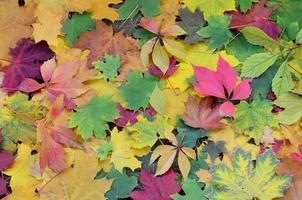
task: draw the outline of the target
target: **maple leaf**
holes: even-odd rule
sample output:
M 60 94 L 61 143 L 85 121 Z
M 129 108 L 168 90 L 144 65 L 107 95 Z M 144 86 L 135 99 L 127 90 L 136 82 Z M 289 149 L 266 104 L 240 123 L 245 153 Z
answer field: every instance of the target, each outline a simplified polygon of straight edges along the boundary
M 207 130 L 211 129 L 215 129 L 224 127 L 224 124 L 220 122 L 220 121 L 222 117 L 219 112 L 219 106 L 214 106 L 216 107 L 212 108 L 212 103 L 213 99 L 209 98 L 204 99 L 199 102 L 197 98 L 190 96 L 185 104 L 186 110 L 182 118 L 186 124 L 192 127 L 197 128 L 202 128 Z
M 53 177 L 49 183 L 45 185 L 40 184 L 38 191 L 41 200 L 46 200 L 62 198 L 68 198 L 71 200 L 84 199 L 82 200 L 99 199 L 105 200 L 104 193 L 110 189 L 111 183 L 112 181 L 105 179 L 95 179 L 95 176 L 98 171 L 98 160 L 94 152 L 90 151 L 86 152 L 86 153 L 80 150 L 74 150 L 68 154 L 70 154 L 72 167 L 69 167 L 64 170 L 64 173 L 62 173 L 57 176 Z M 63 191 L 62 186 L 64 189 Z M 86 164 L 89 163 L 89 165 Z M 82 192 L 85 191 L 85 193 Z
M 135 200 L 157 200 L 159 199 L 164 200 L 168 200 L 172 194 L 178 193 L 180 191 L 181 187 L 177 184 L 176 179 L 176 174 L 174 171 L 170 170 L 164 174 L 160 177 L 156 177 L 151 173 L 145 170 L 140 171 L 140 176 L 139 180 L 143 185 L 143 189 L 138 191 L 134 191 L 130 193 L 130 197 L 134 199 Z
M 31 153 L 33 149 L 32 149 L 28 146 L 26 144 L 22 143 L 23 144 L 18 145 L 18 149 L 15 161 L 11 167 L 3 172 L 7 175 L 11 176 L 10 182 L 10 186 L 12 190 L 12 194 L 8 195 L 10 196 L 5 197 L 5 199 L 12 200 L 21 199 L 25 197 L 31 199 L 35 200 L 36 198 L 35 188 L 36 186 L 40 181 L 36 179 L 36 178 L 32 176 L 32 166 L 36 160 L 37 156 L 37 154 L 32 155 Z
M 12 164 L 14 162 L 15 158 L 9 151 L 4 151 L 6 150 L 0 152 L 0 171 L 2 171 L 9 168 Z
M 175 56 L 174 58 L 173 56 L 169 58 L 169 65 L 168 69 L 164 74 L 160 69 L 160 68 L 155 65 L 152 65 L 148 67 L 148 69 L 149 73 L 156 76 L 160 78 L 164 78 L 164 79 L 168 78 L 174 74 L 177 70 L 178 69 L 177 64 L 177 60 L 176 62 Z
M 196 33 L 204 26 L 205 22 L 205 21 L 203 18 L 202 14 L 198 8 L 193 14 L 188 8 L 184 8 L 184 9 L 179 10 L 179 13 L 180 21 L 176 23 L 187 33 L 184 42 L 187 44 L 193 44 L 203 40 L 203 38 Z
M 221 48 L 224 44 L 228 43 L 231 37 L 232 37 L 232 33 L 228 30 L 228 26 L 230 22 L 230 18 L 227 16 L 210 16 L 208 20 L 208 26 L 206 27 L 201 28 L 197 33 L 198 34 L 203 38 L 209 38 L 208 48 L 211 49 Z
M 281 29 L 273 22 L 269 19 L 269 17 L 273 11 L 272 8 L 268 8 L 264 6 L 266 2 L 266 0 L 260 0 L 258 4 L 253 4 L 250 10 L 250 11 L 245 14 L 241 13 L 239 10 L 232 12 L 229 13 L 231 17 L 230 28 L 235 28 L 239 30 L 239 31 L 243 29 L 244 27 L 248 26 L 252 26 L 257 27 L 262 30 L 274 39 L 278 39 L 278 35 L 281 31 Z
M 127 103 L 126 108 L 132 109 L 132 110 L 136 111 L 142 107 L 142 108 L 146 108 L 148 105 L 150 98 L 151 95 L 156 85 L 156 81 L 154 77 L 147 73 L 143 75 L 139 72 L 130 72 L 127 78 L 127 84 L 123 84 L 120 88 L 121 95 L 127 100 Z
M 111 96 L 101 96 L 103 97 L 93 98 L 87 105 L 83 105 L 77 108 L 75 114 L 74 112 L 69 122 L 69 127 L 73 128 L 77 128 L 78 133 L 82 138 L 86 140 L 90 138 L 94 135 L 101 138 L 106 136 L 105 132 L 108 128 L 107 122 L 111 122 L 118 117 L 118 111 L 115 105 L 111 100 Z
M 254 2 L 259 2 L 259 0 L 236 0 L 236 6 L 241 8 L 239 9 L 244 13 L 246 13 L 251 7 Z
M 94 61 L 92 64 L 94 67 L 95 68 L 101 71 L 102 74 L 110 81 L 114 79 L 118 74 L 117 69 L 121 66 L 121 62 L 119 57 L 117 56 L 115 57 L 111 55 L 108 55 L 106 54 L 103 61 Z
M 28 96 L 24 94 L 18 92 L 10 96 L 6 96 L 0 104 L 0 115 L 2 116 L 0 122 L 0 127 L 2 130 L 2 135 L 4 140 L 1 145 L 3 148 L 12 152 L 16 150 L 16 145 L 18 141 L 20 141 L 25 144 L 35 144 L 36 136 L 36 130 L 34 124 L 36 120 L 42 119 L 45 115 L 45 108 L 41 106 L 40 102 L 34 101 L 28 101 Z
M 0 25 L 1 29 L 0 34 L 0 59 L 10 59 L 12 55 L 9 55 L 9 49 L 14 47 L 17 41 L 22 38 L 26 38 L 31 37 L 33 31 L 31 25 L 35 19 L 33 14 L 35 6 L 31 3 L 27 3 L 27 5 L 23 6 L 19 6 L 17 1 L 5 0 L 0 2 Z M 10 12 L 13 10 L 15 12 Z
M 114 163 L 114 167 L 120 172 L 122 173 L 124 167 L 127 167 L 133 170 L 134 170 L 140 167 L 140 163 L 136 157 L 137 156 L 145 155 L 149 152 L 149 148 L 141 149 L 140 150 L 134 138 L 129 136 L 125 129 L 123 129 L 120 133 L 115 127 L 111 132 L 111 142 L 113 146 L 111 158 L 111 162 Z
M 184 179 L 186 179 L 189 173 L 190 169 L 190 163 L 188 157 L 189 157 L 194 160 L 196 157 L 195 151 L 192 149 L 187 147 L 183 147 L 183 140 L 186 135 L 187 134 L 183 134 L 183 136 L 180 142 L 177 141 L 177 139 L 174 134 L 169 132 L 165 132 L 165 137 L 173 144 L 171 145 L 161 145 L 157 146 L 155 150 L 154 150 L 150 159 L 150 164 L 154 162 L 158 157 L 160 157 L 158 161 L 157 167 L 155 175 L 159 175 L 163 174 L 170 169 L 170 168 L 173 163 L 175 158 L 178 156 L 178 165 L 181 173 Z
M 167 120 L 168 119 L 161 116 L 156 116 L 156 117 L 153 121 L 149 121 L 145 118 L 141 119 L 139 116 L 137 123 L 133 125 L 128 127 L 128 131 L 132 131 L 133 135 L 134 140 L 135 138 L 136 143 L 136 147 L 139 148 L 148 147 L 146 146 L 152 147 L 158 139 L 160 137 L 162 137 L 164 132 L 168 130 L 168 125 Z
M 24 79 L 28 78 L 32 78 L 38 80 L 43 80 L 40 71 L 40 67 L 43 62 L 53 57 L 54 56 L 53 52 L 49 49 L 48 44 L 44 41 L 35 44 L 29 39 L 20 39 L 17 43 L 15 48 L 10 50 L 10 54 L 13 59 L 11 64 L 3 69 L 1 69 L 4 73 L 3 81 L 1 86 L 9 93 L 17 91 L 20 84 Z
M 73 100 L 75 98 L 87 91 L 84 86 L 80 80 L 75 79 L 75 76 L 78 71 L 80 66 L 80 62 L 68 62 L 57 65 L 56 64 L 55 58 L 47 61 L 42 64 L 41 68 L 41 72 L 43 79 L 44 83 L 40 84 L 40 83 L 32 79 L 27 78 L 23 80 L 23 82 L 19 85 L 18 90 L 28 93 L 34 92 L 41 89 L 45 89 L 47 95 L 50 101 L 54 102 L 57 97 L 63 93 L 65 104 L 67 108 L 75 108 L 75 104 Z
M 86 49 L 92 50 L 88 57 L 88 64 L 90 64 L 96 60 L 103 60 L 105 55 L 108 54 L 116 56 L 120 56 L 121 60 L 122 66 L 119 70 L 120 74 L 119 76 L 120 80 L 124 80 L 127 76 L 127 75 L 131 68 L 133 70 L 145 71 L 146 69 L 143 67 L 139 58 L 139 49 L 135 40 L 131 38 L 126 37 L 120 32 L 113 34 L 112 27 L 107 25 L 101 21 L 96 21 L 96 30 L 82 33 L 80 39 L 76 42 L 74 46 L 83 50 Z
M 249 134 L 249 136 L 254 138 L 257 143 L 261 140 L 264 128 L 267 124 L 267 126 L 278 127 L 278 121 L 271 111 L 272 109 L 272 104 L 270 101 L 266 100 L 260 101 L 259 99 L 255 99 L 251 104 L 249 104 L 245 101 L 240 102 L 240 104 L 238 104 L 236 108 L 237 108 L 234 115 L 234 120 L 235 126 L 237 131 L 241 133 L 245 132 Z
M 250 96 L 251 92 L 250 84 L 251 80 L 247 79 L 240 82 L 236 85 L 237 79 L 236 71 L 219 55 L 217 66 L 217 70 L 218 71 L 214 72 L 204 67 L 193 66 L 195 72 L 195 76 L 198 82 L 192 84 L 197 92 L 206 95 L 217 97 L 226 100 L 220 107 L 220 114 L 227 116 L 233 116 L 235 108 L 231 101 L 234 100 L 240 100 L 248 98 Z
M 88 10 L 92 12 L 92 18 L 95 19 L 99 20 L 104 19 L 108 19 L 112 21 L 112 22 L 118 19 L 118 14 L 115 8 L 111 6 L 113 5 L 111 4 L 117 4 L 121 2 L 121 0 L 102 0 L 102 3 L 101 3 L 97 0 L 89 0 L 90 6 L 92 7 Z
M 117 104 L 117 107 L 119 111 L 120 117 L 114 120 L 114 121 L 116 125 L 120 127 L 125 127 L 129 122 L 131 125 L 136 123 L 137 121 L 137 119 L 138 113 L 128 109 L 125 109 L 121 104 Z
M 283 196 L 283 192 L 289 185 L 291 181 L 291 177 L 286 175 L 282 175 L 278 176 L 275 175 L 275 168 L 281 163 L 276 158 L 272 151 L 270 150 L 265 151 L 265 152 L 257 157 L 255 168 L 251 159 L 251 154 L 240 149 L 237 149 L 234 153 L 232 157 L 233 165 L 233 171 L 224 165 L 220 165 L 214 170 L 212 180 L 215 185 L 217 185 L 217 190 L 212 193 L 212 198 L 216 200 L 226 200 L 237 199 L 239 200 L 256 198 L 265 200 L 272 199 Z
M 81 33 L 85 31 L 90 31 L 95 29 L 95 22 L 91 19 L 91 15 L 90 13 L 86 13 L 80 14 L 82 15 L 75 13 L 77 14 L 72 15 L 71 19 L 67 19 L 64 23 L 62 28 L 62 32 L 65 34 L 66 34 L 65 42 L 69 45 L 73 45 L 75 41 L 79 38 Z
M 97 149 L 97 154 L 100 160 L 104 160 L 107 159 L 109 152 L 111 152 L 113 150 L 113 146 L 112 143 L 105 141 L 99 146 L 101 147 Z
M 133 18 L 139 11 L 147 18 L 152 18 L 158 14 L 160 13 L 160 0 L 147 0 L 143 1 L 137 0 L 126 0 L 123 5 L 119 8 L 119 19 L 126 19 Z
M 111 188 L 105 195 L 106 199 L 110 199 L 115 200 L 121 199 L 129 197 L 131 191 L 136 187 L 137 183 L 137 177 L 135 176 L 130 176 L 126 174 L 120 172 L 114 169 L 112 169 L 108 174 L 106 177 L 109 179 L 113 179 Z
M 140 26 L 156 35 L 156 37 L 150 39 L 142 48 L 141 52 L 141 56 L 142 62 L 144 66 L 148 66 L 150 54 L 152 55 L 152 60 L 155 65 L 165 74 L 169 67 L 169 57 L 168 52 L 173 56 L 177 57 L 182 58 L 185 50 L 182 45 L 169 38 L 179 36 L 185 34 L 185 31 L 177 25 L 172 25 L 165 27 L 161 24 L 159 25 L 155 20 L 142 18 L 140 22 Z
M 186 199 L 195 200 L 206 200 L 208 199 L 205 194 L 206 193 L 202 191 L 200 186 L 198 184 L 196 180 L 188 179 L 186 179 L 183 184 L 182 187 L 183 191 L 184 189 L 185 194 L 184 196 L 177 194 L 178 195 L 173 195 L 172 198 L 174 200 L 188 200 Z
M 38 140 L 41 144 L 39 158 L 39 162 L 42 173 L 48 165 L 50 169 L 56 172 L 62 171 L 65 167 L 65 162 L 66 156 L 62 145 L 75 148 L 84 149 L 84 148 L 77 140 L 76 136 L 71 129 L 67 128 L 63 123 L 60 117 L 63 113 L 64 105 L 63 95 L 60 95 L 50 107 L 46 118 L 37 122 L 37 130 Z M 56 123 L 55 119 L 59 119 L 61 121 L 61 125 Z
M 197 1 L 191 0 L 181 0 L 184 1 L 190 10 L 194 12 L 197 8 L 199 8 L 203 11 L 205 19 L 207 19 L 211 16 L 222 16 L 226 10 L 227 11 L 235 10 L 235 1 L 233 0 L 201 0 Z

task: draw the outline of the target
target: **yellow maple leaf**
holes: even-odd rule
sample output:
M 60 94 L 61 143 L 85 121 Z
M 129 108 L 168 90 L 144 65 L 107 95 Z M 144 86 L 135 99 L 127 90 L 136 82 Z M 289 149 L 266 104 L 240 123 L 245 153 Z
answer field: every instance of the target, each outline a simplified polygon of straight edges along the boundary
M 204 16 L 206 20 L 210 16 L 212 16 L 223 15 L 225 11 L 228 11 L 235 10 L 235 1 L 233 0 L 197 0 L 199 1 L 193 0 L 182 0 L 183 3 L 193 12 L 198 8 L 204 12 Z
M 4 199 L 7 200 L 19 200 L 24 199 L 24 198 L 33 200 L 36 199 L 35 188 L 40 182 L 40 181 L 35 178 L 36 177 L 31 176 L 32 171 L 32 167 L 36 161 L 37 159 L 37 154 L 33 155 L 31 155 L 31 153 L 32 149 L 28 146 L 25 144 L 21 144 L 18 149 L 18 153 L 15 161 L 11 167 L 3 172 L 3 173 L 8 175 L 11 176 L 10 185 L 10 186 L 12 190 L 12 194 L 11 194 Z
M 92 12 L 92 18 L 100 20 L 106 18 L 112 21 L 112 22 L 118 19 L 118 13 L 115 8 L 109 7 L 112 4 L 117 4 L 121 2 L 121 0 L 102 0 L 102 2 L 101 2 L 98 0 L 88 0 L 88 1 L 91 5 L 91 9 L 88 10 L 91 12 Z
M 122 173 L 124 167 L 128 167 L 133 170 L 134 170 L 140 167 L 141 165 L 140 160 L 139 162 L 135 156 L 141 156 L 146 154 L 149 152 L 150 148 L 137 149 L 136 146 L 136 141 L 127 133 L 125 129 L 124 129 L 120 132 L 118 132 L 117 128 L 114 128 L 111 132 L 111 142 L 113 146 L 112 154 L 111 158 L 111 162 L 113 162 L 116 169 Z
M 23 7 L 19 7 L 18 1 L 6 0 L 2 0 L 0 3 L 0 60 L 3 59 L 9 60 L 11 58 L 8 54 L 9 48 L 13 48 L 18 40 L 22 38 L 26 38 L 31 37 L 33 31 L 31 25 L 34 21 L 34 4 L 30 3 Z
M 184 113 L 185 109 L 184 101 L 185 102 L 186 102 L 188 97 L 188 93 L 187 91 L 183 92 L 181 92 L 177 89 L 164 89 L 163 92 L 166 98 L 166 108 L 165 112 L 167 117 L 168 117 L 168 123 L 171 125 L 176 125 L 176 123 L 178 115 L 182 115 Z
M 63 199 L 76 200 L 80 199 L 82 200 L 101 199 L 105 199 L 104 194 L 110 189 L 112 181 L 105 178 L 103 179 L 94 179 L 96 175 L 99 170 L 98 159 L 95 153 L 88 148 L 87 153 L 80 150 L 69 150 L 68 153 L 69 158 L 72 162 L 72 165 L 59 174 L 54 176 L 46 183 L 41 184 L 38 188 L 38 193 L 41 200 Z

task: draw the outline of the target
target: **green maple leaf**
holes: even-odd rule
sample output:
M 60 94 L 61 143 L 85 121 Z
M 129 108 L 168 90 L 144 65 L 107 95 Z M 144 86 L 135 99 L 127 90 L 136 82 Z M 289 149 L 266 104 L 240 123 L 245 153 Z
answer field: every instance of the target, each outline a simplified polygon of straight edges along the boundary
M 147 18 L 152 18 L 158 14 L 160 13 L 160 0 L 126 0 L 124 4 L 119 8 L 119 19 L 121 20 L 125 19 L 129 19 L 135 16 L 139 11 Z
M 265 151 L 265 152 L 257 157 L 255 168 L 251 159 L 251 154 L 240 149 L 237 149 L 234 153 L 232 157 L 233 169 L 232 170 L 223 164 L 218 166 L 213 172 L 212 181 L 218 188 L 211 194 L 213 200 L 249 200 L 253 199 L 266 200 L 271 200 L 278 197 L 282 197 L 285 189 L 288 188 L 291 181 L 291 177 L 286 175 L 279 176 L 275 175 L 275 168 L 281 163 L 276 158 L 273 152 L 270 150 Z
M 7 96 L 4 100 L 0 105 L 0 129 L 2 129 L 2 133 L 4 140 L 1 145 L 3 149 L 11 151 L 15 151 L 17 147 L 16 145 L 18 141 L 22 142 L 26 144 L 34 144 L 36 140 L 36 126 L 32 123 L 36 120 L 42 119 L 46 113 L 46 109 L 37 102 L 32 100 L 33 101 L 28 101 L 28 96 L 24 94 L 18 92 L 11 96 Z
M 259 143 L 262 137 L 263 131 L 265 126 L 276 127 L 278 127 L 278 121 L 271 111 L 272 109 L 272 102 L 268 100 L 264 100 L 260 101 L 259 99 L 256 99 L 250 104 L 245 101 L 241 101 L 236 107 L 236 110 L 234 116 L 234 120 L 236 131 L 240 132 L 241 133 L 248 133 L 250 137 L 254 138 L 257 143 Z
M 281 112 L 281 115 L 280 122 L 286 124 L 292 124 L 301 119 L 302 115 L 302 99 L 301 94 L 295 93 L 286 93 L 282 95 L 275 100 L 274 103 L 275 104 L 281 107 L 285 108 L 285 110 Z
M 93 98 L 87 105 L 83 105 L 77 108 L 75 114 L 74 112 L 69 122 L 69 128 L 77 128 L 78 133 L 82 138 L 86 140 L 90 138 L 95 134 L 96 136 L 101 138 L 106 136 L 106 130 L 108 130 L 108 126 L 107 122 L 111 122 L 119 116 L 119 113 L 116 107 L 116 103 L 113 103 L 110 96 L 101 96 L 103 97 Z
M 206 152 L 200 151 L 198 154 L 197 160 L 193 160 L 189 163 L 191 164 L 190 171 L 188 177 L 188 178 L 197 180 L 198 181 L 199 181 L 199 177 L 196 174 L 196 172 L 200 170 L 200 169 L 209 170 L 209 167 L 206 161 L 208 154 Z
M 175 200 L 205 200 L 209 199 L 205 196 L 205 194 L 201 189 L 198 182 L 195 180 L 190 179 L 186 179 L 183 184 L 182 187 L 183 191 L 185 192 L 185 196 L 184 196 L 177 194 L 172 196 L 172 199 Z
M 199 35 L 197 33 L 204 25 L 205 24 L 205 20 L 203 18 L 202 13 L 198 8 L 193 14 L 188 8 L 184 8 L 184 9 L 179 10 L 179 17 L 182 20 L 176 23 L 186 32 L 186 36 L 184 42 L 187 44 L 193 44 L 203 40 L 203 38 Z
M 260 0 L 236 0 L 236 6 L 240 7 L 240 10 L 245 13 L 251 8 L 253 2 L 257 2 Z
M 114 79 L 118 74 L 117 70 L 121 65 L 121 61 L 119 56 L 114 57 L 114 56 L 106 54 L 103 61 L 94 61 L 92 64 L 94 67 L 95 68 L 101 71 L 104 76 L 110 81 Z
M 127 101 L 127 103 L 126 107 L 135 111 L 137 111 L 140 107 L 145 108 L 147 107 L 149 103 L 150 97 L 156 85 L 156 81 L 154 77 L 147 73 L 143 75 L 139 72 L 132 72 L 128 75 L 127 80 L 127 84 L 123 84 L 120 89 L 122 97 L 123 96 Z
M 137 177 L 133 176 L 129 176 L 125 173 L 122 174 L 118 171 L 114 169 L 105 176 L 109 179 L 113 179 L 113 180 L 111 188 L 105 195 L 106 198 L 112 200 L 116 200 L 125 198 L 129 197 L 129 193 L 137 186 Z
M 198 34 L 204 38 L 209 38 L 208 48 L 211 49 L 215 49 L 220 48 L 229 41 L 233 34 L 229 31 L 228 26 L 230 22 L 230 17 L 226 16 L 210 16 L 208 20 L 208 26 L 203 28 L 197 32 Z
M 77 13 L 73 15 L 72 15 L 71 19 L 67 19 L 64 23 L 62 28 L 62 32 L 67 35 L 66 36 L 65 41 L 68 45 L 72 46 L 75 41 L 79 38 L 81 33 L 84 31 L 90 31 L 95 29 L 95 23 L 91 18 L 91 14 L 86 12 L 82 13 L 84 14 L 79 14 Z

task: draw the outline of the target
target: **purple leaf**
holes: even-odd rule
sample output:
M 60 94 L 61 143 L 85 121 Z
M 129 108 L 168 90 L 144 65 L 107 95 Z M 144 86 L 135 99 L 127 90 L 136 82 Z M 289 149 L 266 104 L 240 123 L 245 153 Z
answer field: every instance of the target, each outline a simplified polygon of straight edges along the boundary
M 119 118 L 115 120 L 115 124 L 120 127 L 122 127 L 126 126 L 128 122 L 132 125 L 133 124 L 137 122 L 137 119 L 138 113 L 128 109 L 126 109 L 120 104 L 118 104 L 117 107 L 119 111 L 120 116 L 119 117 Z
M 8 93 L 12 93 L 18 90 L 18 87 L 22 81 L 26 78 L 30 78 L 38 80 L 42 80 L 40 69 L 41 64 L 45 61 L 53 57 L 54 57 L 54 53 L 50 50 L 48 45 L 45 41 L 41 41 L 36 44 L 30 39 L 20 39 L 17 43 L 15 48 L 10 50 L 10 54 L 13 58 L 11 65 L 4 68 L 1 70 L 4 72 L 4 76 L 2 86 Z
M 0 196 L 4 195 L 8 195 L 9 194 L 9 190 L 8 192 L 6 185 L 7 184 L 5 180 L 1 178 L 0 179 Z
M 1 152 L 0 153 L 0 171 L 7 169 L 11 166 L 15 159 L 15 157 L 14 156 L 10 154 L 11 153 L 7 151 L 3 151 Z
M 165 74 L 163 74 L 163 73 L 157 66 L 153 65 L 152 64 L 149 68 L 149 71 L 151 74 L 156 76 L 160 78 L 167 78 L 174 74 L 178 68 L 176 64 L 177 63 L 175 58 L 174 57 L 170 57 L 169 62 L 169 67 Z

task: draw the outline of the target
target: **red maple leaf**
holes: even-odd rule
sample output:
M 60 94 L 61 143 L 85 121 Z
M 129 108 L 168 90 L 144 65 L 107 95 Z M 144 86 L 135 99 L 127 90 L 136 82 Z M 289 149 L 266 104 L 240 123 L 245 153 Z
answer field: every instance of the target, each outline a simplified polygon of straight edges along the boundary
M 170 195 L 177 193 L 180 191 L 181 187 L 177 184 L 176 179 L 176 174 L 171 170 L 167 172 L 162 176 L 160 177 L 156 177 L 148 171 L 142 170 L 140 174 L 140 176 L 139 180 L 143 185 L 143 190 L 131 192 L 130 195 L 134 200 L 171 200 Z
M 8 93 L 12 93 L 18 90 L 18 87 L 22 81 L 26 78 L 30 78 L 38 80 L 43 80 L 40 71 L 40 67 L 43 62 L 53 57 L 54 53 L 50 50 L 48 45 L 45 41 L 41 41 L 35 44 L 32 40 L 28 39 L 20 39 L 17 43 L 15 48 L 10 50 L 10 54 L 13 59 L 11 65 L 4 68 L 1 70 L 4 72 L 4 76 L 2 86 Z
M 6 151 L 1 151 L 0 154 L 0 171 L 7 169 L 11 166 L 15 159 L 15 158 L 10 152 Z
M 282 30 L 272 21 L 269 18 L 272 12 L 272 8 L 269 8 L 265 7 L 265 4 L 266 0 L 262 0 L 257 4 L 253 4 L 251 8 L 246 14 L 242 13 L 238 8 L 237 11 L 228 12 L 231 17 L 231 21 L 229 27 L 231 28 L 235 28 L 240 31 L 241 30 L 245 27 L 249 26 L 253 26 L 258 28 L 262 30 L 274 39 L 278 39 L 278 32 L 279 34 Z

